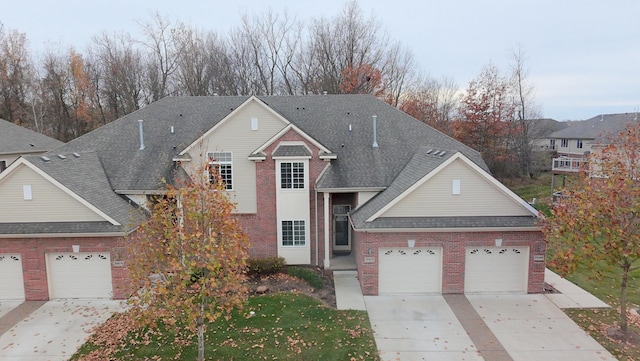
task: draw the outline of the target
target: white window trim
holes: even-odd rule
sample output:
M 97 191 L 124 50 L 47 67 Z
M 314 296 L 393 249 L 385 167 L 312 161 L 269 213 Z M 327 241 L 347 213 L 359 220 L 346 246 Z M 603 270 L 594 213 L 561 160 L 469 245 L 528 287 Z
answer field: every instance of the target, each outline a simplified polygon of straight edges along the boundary
M 225 190 L 229 191 L 233 191 L 235 186 L 233 159 L 233 153 L 230 151 L 213 151 L 211 152 L 207 152 L 207 161 L 209 165 L 231 165 L 231 187 L 227 188 L 226 189 L 227 185 L 225 183 Z M 212 156 L 217 153 L 218 154 L 224 153 L 228 153 L 230 157 L 231 161 L 219 161 L 213 157 L 216 161 L 211 161 Z M 210 175 L 208 174 L 209 181 L 211 181 Z
M 278 184 L 278 189 L 285 191 L 303 191 L 307 189 L 307 183 L 308 171 L 307 162 L 297 159 L 295 160 L 282 160 L 277 163 L 278 179 L 277 178 Z M 293 187 L 294 182 L 293 181 L 293 164 L 296 163 L 302 164 L 303 178 L 302 188 L 297 188 Z M 283 187 L 283 182 L 282 165 L 285 164 L 292 164 L 292 170 L 291 187 Z
M 280 246 L 287 248 L 293 248 L 297 247 L 302 248 L 307 246 L 307 224 L 306 220 L 302 219 L 288 219 L 280 221 L 281 234 L 280 241 Z M 291 222 L 292 230 L 291 228 L 292 234 L 292 245 L 284 245 L 285 240 L 284 223 L 286 222 Z M 298 234 L 302 235 L 302 240 L 296 238 L 296 222 L 302 222 L 302 230 Z M 302 244 L 296 244 L 298 242 L 302 241 Z

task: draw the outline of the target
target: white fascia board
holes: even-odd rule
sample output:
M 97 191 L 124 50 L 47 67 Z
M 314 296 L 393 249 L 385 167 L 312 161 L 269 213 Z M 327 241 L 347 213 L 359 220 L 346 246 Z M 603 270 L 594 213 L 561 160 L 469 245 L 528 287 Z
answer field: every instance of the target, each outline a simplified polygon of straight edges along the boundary
M 196 140 L 179 153 L 178 152 L 178 156 L 182 156 L 190 150 L 201 143 L 204 139 L 214 132 L 225 123 L 235 116 L 239 112 L 251 102 L 255 102 L 263 106 L 267 110 L 271 113 L 277 118 L 287 125 L 291 123 L 275 111 L 261 100 L 255 96 L 251 96 L 244 102 L 239 106 L 233 110 L 228 114 L 221 120 Z
M 380 192 L 385 190 L 387 188 L 383 187 L 354 187 L 352 188 L 319 188 L 315 189 L 319 192 L 330 193 L 342 193 L 363 192 Z
M 509 232 L 532 231 L 541 231 L 542 227 L 538 226 L 534 226 L 530 227 L 475 227 L 453 228 L 367 228 L 363 229 L 354 227 L 354 231 L 368 233 L 391 233 L 395 232 L 404 233 L 417 233 L 460 232 L 466 233 L 475 232 Z
M 24 158 L 20 158 L 15 162 L 12 165 L 15 169 L 21 165 L 25 166 L 29 168 L 44 178 L 52 184 L 73 198 L 110 223 L 114 225 L 122 225 L 111 217 L 72 191 L 36 166 L 31 163 Z M 0 182 L 2 181 L 4 173 L 8 171 L 0 173 Z M 14 171 L 12 169 L 11 173 Z
M 289 123 L 287 126 L 277 133 L 258 148 L 252 152 L 256 153 L 264 151 L 264 150 L 275 142 L 287 132 L 290 130 L 293 130 L 299 134 L 304 138 L 322 151 L 326 153 L 333 153 L 327 148 L 293 124 Z
M 44 233 L 22 234 L 0 234 L 0 239 L 7 238 L 67 238 L 108 237 L 122 237 L 126 236 L 129 232 L 106 232 L 104 233 Z
M 460 152 L 456 152 L 453 156 L 446 160 L 429 173 L 406 190 L 397 197 L 371 216 L 364 222 L 370 222 L 376 219 L 403 199 L 409 195 L 419 187 L 456 160 L 460 159 L 462 161 L 487 180 L 494 186 L 511 198 L 534 216 L 538 217 L 539 213 L 537 210 L 505 186 L 483 169 L 478 166 L 472 161 Z
M 166 192 L 166 190 L 115 190 L 113 191 L 117 194 L 124 195 L 164 195 Z

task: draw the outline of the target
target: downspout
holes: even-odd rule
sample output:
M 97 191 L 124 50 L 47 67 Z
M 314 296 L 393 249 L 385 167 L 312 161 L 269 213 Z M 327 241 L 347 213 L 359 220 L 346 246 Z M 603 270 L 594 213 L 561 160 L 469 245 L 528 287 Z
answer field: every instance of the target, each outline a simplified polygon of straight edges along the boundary
M 316 266 L 319 266 L 319 256 L 318 254 L 319 250 L 319 246 L 318 244 L 319 240 L 318 219 L 318 192 L 316 187 L 314 187 L 315 196 L 314 200 L 315 206 L 315 246 L 315 262 Z
M 325 247 L 324 258 L 324 269 L 330 268 L 330 256 L 329 252 L 330 248 L 329 243 L 330 241 L 329 237 L 329 233 L 330 211 L 328 206 L 329 204 L 329 193 L 324 191 L 323 195 L 324 217 L 324 243 Z

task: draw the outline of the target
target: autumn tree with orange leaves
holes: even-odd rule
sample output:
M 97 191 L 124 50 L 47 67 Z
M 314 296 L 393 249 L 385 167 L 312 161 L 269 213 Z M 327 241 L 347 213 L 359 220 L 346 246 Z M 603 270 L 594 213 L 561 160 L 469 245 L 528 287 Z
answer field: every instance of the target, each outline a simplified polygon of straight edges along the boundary
M 456 139 L 480 152 L 483 158 L 493 173 L 499 176 L 508 175 L 509 164 L 513 159 L 513 154 L 510 150 L 515 130 L 513 122 L 514 106 L 510 98 L 510 87 L 509 80 L 501 76 L 497 67 L 493 65 L 488 65 L 483 68 L 479 76 L 471 81 L 461 102 L 459 118 L 451 125 Z
M 235 205 L 227 198 L 222 181 L 210 183 L 205 175 L 200 174 L 193 180 L 176 187 L 168 186 L 165 195 L 154 204 L 150 211 L 150 218 L 130 237 L 129 264 L 130 276 L 133 284 L 141 288 L 132 299 L 134 318 L 144 324 L 150 321 L 160 320 L 168 327 L 187 328 L 197 334 L 198 346 L 198 360 L 204 360 L 204 334 L 206 326 L 221 316 L 229 317 L 232 310 L 242 307 L 247 297 L 247 288 L 244 282 L 246 274 L 246 262 L 248 255 L 248 238 L 242 231 L 237 219 L 232 215 Z
M 545 221 L 543 230 L 548 240 L 552 258 L 549 263 L 563 274 L 572 273 L 581 264 L 593 269 L 596 262 L 603 262 L 618 269 L 621 277 L 619 330 L 623 339 L 628 336 L 627 307 L 627 284 L 630 272 L 640 268 L 640 125 L 629 125 L 605 146 L 594 150 L 589 158 L 588 167 L 565 191 L 566 196 L 552 209 L 552 216 Z

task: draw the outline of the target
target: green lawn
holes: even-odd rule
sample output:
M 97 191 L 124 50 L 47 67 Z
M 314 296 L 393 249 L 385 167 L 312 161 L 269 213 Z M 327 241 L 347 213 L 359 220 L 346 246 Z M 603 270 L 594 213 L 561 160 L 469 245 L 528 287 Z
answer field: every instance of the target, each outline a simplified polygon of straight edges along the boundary
M 345 311 L 330 309 L 309 296 L 291 293 L 279 293 L 270 295 L 250 297 L 242 313 L 235 313 L 228 322 L 222 318 L 208 326 L 206 335 L 207 339 L 205 353 L 207 360 L 378 360 L 376 347 L 366 311 Z M 153 359 L 159 357 L 163 360 L 172 359 L 196 359 L 196 345 L 194 336 L 186 345 L 172 333 L 163 331 L 150 334 L 137 330 L 128 334 L 121 345 L 116 346 L 119 351 L 110 360 L 121 360 Z M 98 336 L 93 338 L 81 348 L 72 360 L 80 360 L 82 356 L 100 347 L 95 345 L 102 338 L 98 332 Z M 99 350 L 98 353 L 107 353 Z M 250 316 L 252 310 L 255 314 Z
M 592 269 L 585 266 L 579 267 L 577 271 L 567 276 L 568 279 L 612 306 L 612 309 L 568 309 L 564 311 L 577 323 L 618 359 L 622 361 L 640 360 L 640 347 L 621 344 L 613 341 L 603 335 L 603 330 L 608 326 L 618 324 L 619 316 L 618 310 L 620 295 L 620 271 L 601 263 Z M 640 307 L 640 270 L 631 273 L 628 285 L 628 307 Z M 640 333 L 640 325 L 629 324 L 630 328 Z M 602 274 L 598 277 L 596 270 Z

